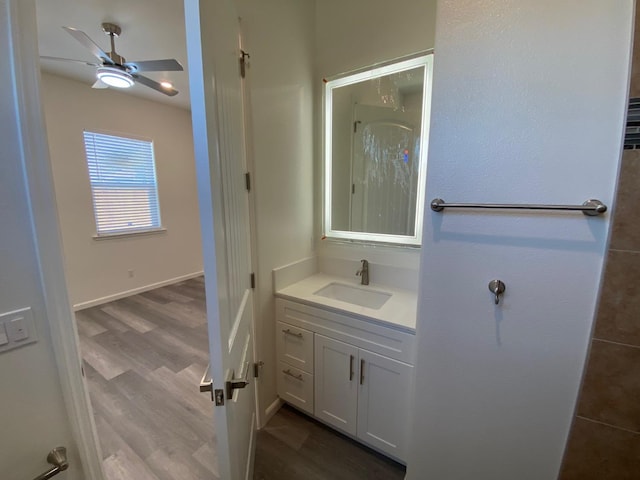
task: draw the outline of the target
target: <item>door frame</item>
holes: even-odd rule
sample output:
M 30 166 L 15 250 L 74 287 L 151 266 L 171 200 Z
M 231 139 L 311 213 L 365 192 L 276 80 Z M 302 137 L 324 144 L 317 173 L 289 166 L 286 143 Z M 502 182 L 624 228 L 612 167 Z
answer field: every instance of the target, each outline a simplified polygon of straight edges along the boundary
M 20 123 L 20 144 L 25 160 L 24 176 L 31 205 L 34 239 L 45 299 L 45 306 L 59 379 L 71 429 L 86 477 L 95 480 L 105 480 L 102 459 L 88 387 L 84 379 L 79 341 L 74 311 L 70 302 L 64 264 L 63 249 L 50 160 L 47 132 L 41 98 L 38 38 L 35 0 L 5 0 L 10 25 L 11 48 L 9 52 L 9 65 L 14 70 L 16 107 Z M 249 202 L 253 230 L 250 238 L 253 270 L 257 274 L 255 223 L 255 197 L 250 193 Z M 253 172 L 253 158 L 248 154 L 248 171 Z M 258 392 L 256 394 L 256 413 L 259 414 Z M 255 333 L 256 315 L 251 326 Z
M 31 206 L 32 223 L 47 317 L 59 379 L 71 429 L 86 477 L 96 480 L 105 480 L 92 407 L 83 375 L 78 333 L 73 310 L 69 298 L 64 264 L 62 244 L 48 146 L 48 140 L 41 98 L 38 38 L 35 0 L 6 0 L 7 9 L 11 30 L 8 34 L 12 40 L 9 53 L 9 64 L 14 70 L 16 107 L 20 123 L 20 146 L 23 152 L 25 169 L 24 176 Z

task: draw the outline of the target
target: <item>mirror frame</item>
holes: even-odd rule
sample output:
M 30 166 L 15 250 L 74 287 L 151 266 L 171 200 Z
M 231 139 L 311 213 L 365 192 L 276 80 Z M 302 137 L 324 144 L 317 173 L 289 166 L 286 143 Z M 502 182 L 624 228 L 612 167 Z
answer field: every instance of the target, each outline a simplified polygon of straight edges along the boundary
M 428 144 L 430 127 L 430 113 L 432 89 L 433 67 L 433 52 L 423 52 L 417 54 L 341 75 L 328 79 L 324 79 L 323 100 L 323 225 L 324 236 L 329 239 L 336 239 L 410 246 L 421 246 L 426 182 Z M 333 117 L 332 113 L 333 89 L 412 69 L 424 66 L 422 117 L 418 179 L 414 235 L 402 235 L 334 230 L 332 224 L 332 140 Z

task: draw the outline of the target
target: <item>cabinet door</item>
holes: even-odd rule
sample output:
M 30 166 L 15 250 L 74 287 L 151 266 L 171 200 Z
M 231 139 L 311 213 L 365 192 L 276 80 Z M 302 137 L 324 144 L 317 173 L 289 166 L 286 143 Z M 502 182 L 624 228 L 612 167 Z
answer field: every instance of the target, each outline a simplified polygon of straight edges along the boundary
M 413 366 L 364 350 L 359 349 L 359 381 L 357 427 L 357 437 L 367 443 L 401 460 L 406 461 L 406 451 L 409 423 L 409 402 L 412 390 L 413 372 Z
M 356 431 L 358 383 L 357 381 L 358 349 L 351 345 L 316 334 L 315 339 L 315 416 L 329 424 L 350 434 L 355 435 Z

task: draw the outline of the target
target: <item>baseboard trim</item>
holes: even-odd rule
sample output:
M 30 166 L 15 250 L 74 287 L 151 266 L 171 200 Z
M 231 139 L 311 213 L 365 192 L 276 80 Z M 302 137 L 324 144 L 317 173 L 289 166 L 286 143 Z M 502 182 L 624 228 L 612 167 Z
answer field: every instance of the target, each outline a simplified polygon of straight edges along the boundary
M 277 412 L 282 406 L 285 403 L 278 397 L 270 406 L 266 408 L 265 412 L 263 426 L 262 424 L 261 428 L 264 428 L 269 421 Z
M 73 305 L 73 310 L 76 311 L 96 306 L 133 295 L 176 283 L 204 275 L 204 271 L 199 271 L 193 273 L 184 275 L 159 282 L 139 287 L 107 296 Z

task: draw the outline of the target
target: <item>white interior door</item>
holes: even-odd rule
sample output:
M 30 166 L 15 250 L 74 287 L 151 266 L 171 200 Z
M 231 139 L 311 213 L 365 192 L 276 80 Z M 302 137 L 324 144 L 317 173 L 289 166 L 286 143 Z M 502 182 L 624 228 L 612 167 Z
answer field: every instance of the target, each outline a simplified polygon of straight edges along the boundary
M 255 396 L 253 380 L 253 339 L 252 335 L 253 297 L 250 283 L 251 263 L 248 195 L 245 187 L 246 157 L 243 104 L 243 87 L 239 69 L 240 39 L 239 19 L 230 0 L 185 0 L 185 11 L 195 153 L 199 195 L 210 346 L 210 370 L 216 394 L 224 396 L 224 404 L 215 408 L 215 427 L 220 475 L 223 479 L 238 480 L 252 477 L 256 423 Z M 245 387 L 229 390 L 231 379 L 249 382 Z

